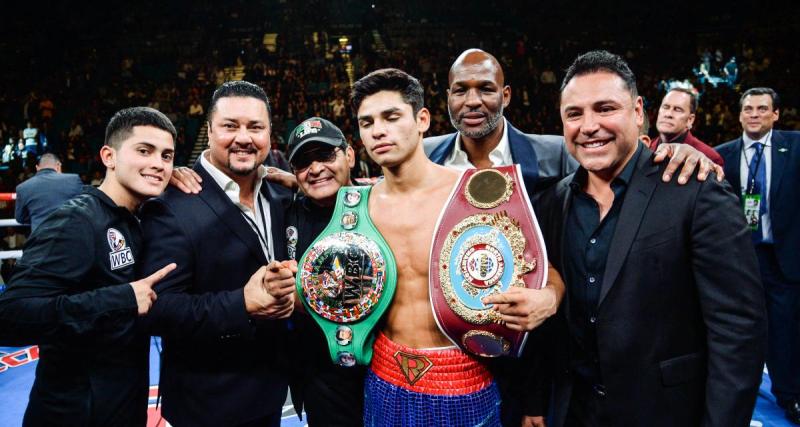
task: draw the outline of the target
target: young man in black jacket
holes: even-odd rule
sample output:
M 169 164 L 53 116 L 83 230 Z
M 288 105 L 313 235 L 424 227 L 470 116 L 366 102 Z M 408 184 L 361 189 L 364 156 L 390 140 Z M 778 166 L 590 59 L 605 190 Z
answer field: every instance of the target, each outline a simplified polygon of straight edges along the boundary
M 137 317 L 146 314 L 156 297 L 151 287 L 176 266 L 170 264 L 144 279 L 136 280 L 136 264 L 140 257 L 141 233 L 135 211 L 145 199 L 160 194 L 171 176 L 176 129 L 165 115 L 151 108 L 137 107 L 118 111 L 109 122 L 100 156 L 107 169 L 105 179 L 98 189 L 86 186 L 82 194 L 66 203 L 46 219 L 30 237 L 7 289 L 0 297 L 0 342 L 4 345 L 39 344 L 40 358 L 23 425 L 100 426 L 145 426 L 147 417 L 149 336 L 136 329 Z

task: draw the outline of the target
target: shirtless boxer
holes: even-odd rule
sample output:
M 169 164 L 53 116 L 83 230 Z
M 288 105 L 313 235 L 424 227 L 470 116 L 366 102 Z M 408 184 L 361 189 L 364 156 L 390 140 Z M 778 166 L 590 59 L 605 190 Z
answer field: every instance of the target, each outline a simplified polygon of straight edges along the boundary
M 365 387 L 365 426 L 409 424 L 439 425 L 446 421 L 455 425 L 499 425 L 499 393 L 491 374 L 481 362 L 458 349 L 440 331 L 434 319 L 429 298 L 429 255 L 436 221 L 459 177 L 459 173 L 430 161 L 425 155 L 421 141 L 430 124 L 430 112 L 423 107 L 423 90 L 418 80 L 399 70 L 383 69 L 369 74 L 358 81 L 353 88 L 352 105 L 357 117 L 360 135 L 370 157 L 381 166 L 385 179 L 374 186 L 369 196 L 369 211 L 371 219 L 391 248 L 397 262 L 397 290 L 375 344 L 373 357 Z M 518 289 L 507 292 L 506 304 L 496 305 L 507 325 L 513 329 L 532 329 L 548 314 L 554 313 L 564 289 L 559 276 L 551 269 L 551 280 L 560 283 L 540 290 Z

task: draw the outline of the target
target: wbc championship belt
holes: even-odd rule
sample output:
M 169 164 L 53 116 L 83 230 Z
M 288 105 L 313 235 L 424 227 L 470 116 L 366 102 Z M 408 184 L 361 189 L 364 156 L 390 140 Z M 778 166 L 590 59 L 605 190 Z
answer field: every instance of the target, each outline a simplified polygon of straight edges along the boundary
M 547 258 L 542 236 L 517 165 L 478 170 L 471 169 L 464 172 L 439 219 L 432 244 L 430 274 L 430 296 L 435 318 L 442 332 L 464 351 L 478 356 L 493 357 L 504 355 L 520 356 L 528 333 L 514 331 L 506 327 L 496 311 L 482 303 L 481 299 L 491 294 L 508 291 L 511 287 L 543 288 L 547 279 Z
M 299 261 L 296 287 L 307 311 L 322 329 L 327 341 L 333 362 L 342 366 L 368 365 L 372 356 L 372 347 L 375 337 L 372 330 L 389 305 L 395 292 L 397 273 L 395 259 L 389 247 L 370 219 L 368 209 L 369 186 L 340 187 L 332 219 Z

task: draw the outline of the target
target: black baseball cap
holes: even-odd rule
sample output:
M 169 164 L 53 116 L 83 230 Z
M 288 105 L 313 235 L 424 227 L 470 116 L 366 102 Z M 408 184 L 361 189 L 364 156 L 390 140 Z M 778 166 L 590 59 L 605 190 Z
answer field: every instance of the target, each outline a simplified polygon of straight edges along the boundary
M 325 119 L 317 117 L 312 117 L 299 124 L 292 132 L 289 138 L 288 145 L 288 161 L 291 163 L 294 156 L 299 152 L 302 147 L 314 142 L 320 142 L 335 147 L 339 147 L 346 148 L 347 142 L 342 132 L 336 125 Z

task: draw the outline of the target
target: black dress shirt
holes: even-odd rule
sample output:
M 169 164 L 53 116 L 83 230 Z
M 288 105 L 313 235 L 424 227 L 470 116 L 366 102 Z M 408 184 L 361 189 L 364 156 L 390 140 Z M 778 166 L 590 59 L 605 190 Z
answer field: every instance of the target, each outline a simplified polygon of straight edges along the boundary
M 125 208 L 118 206 L 102 191 L 86 186 L 83 194 L 70 200 L 44 220 L 28 240 L 6 292 L 0 298 L 0 345 L 39 344 L 40 358 L 23 425 L 53 425 L 140 426 L 145 424 L 147 415 L 149 336 L 137 327 L 137 304 L 134 292 L 128 284 L 136 279 L 136 267 L 140 261 L 142 234 L 137 218 Z
M 570 313 L 569 325 L 572 338 L 570 356 L 572 368 L 578 377 L 589 384 L 602 383 L 598 362 L 596 339 L 596 319 L 599 296 L 608 256 L 624 196 L 643 146 L 639 144 L 637 150 L 619 175 L 611 183 L 614 199 L 612 206 L 604 218 L 600 219 L 600 208 L 596 201 L 584 191 L 589 174 L 583 167 L 579 168 L 570 184 L 573 196 L 570 205 L 565 233 L 564 256 L 569 262 L 564 266 L 567 289 L 569 293 Z

